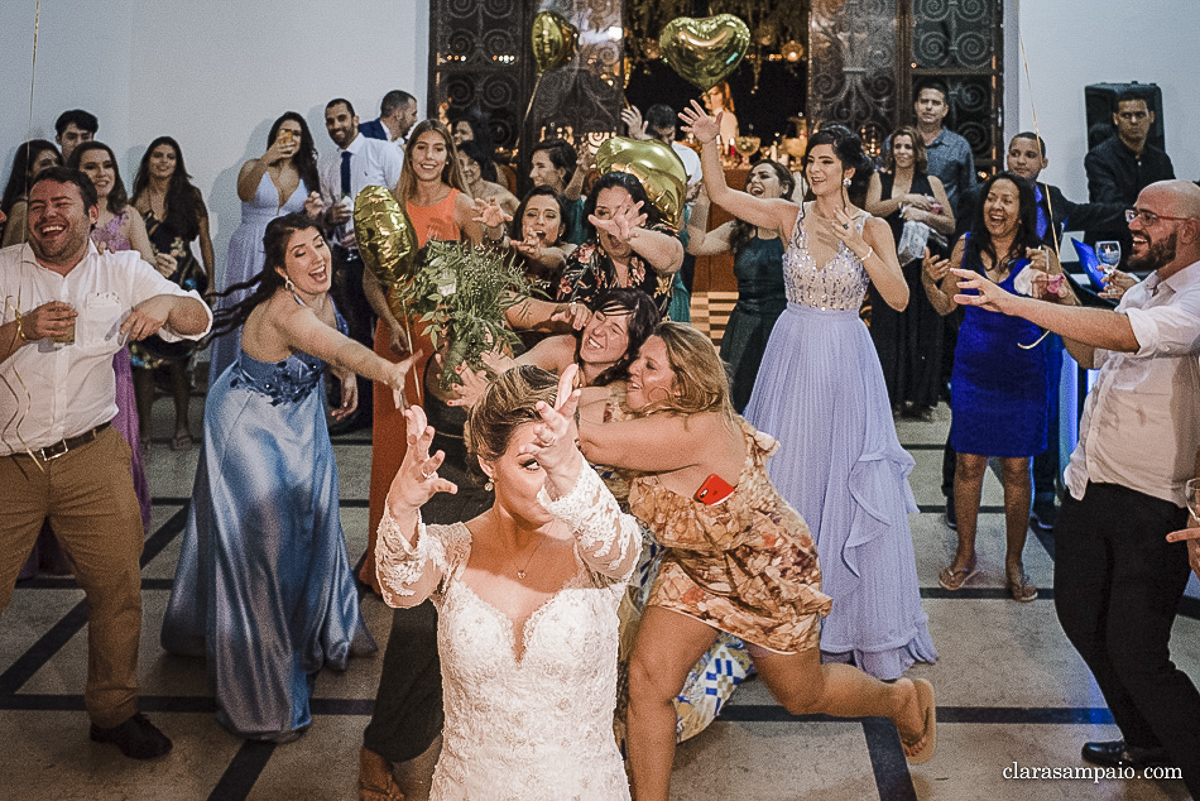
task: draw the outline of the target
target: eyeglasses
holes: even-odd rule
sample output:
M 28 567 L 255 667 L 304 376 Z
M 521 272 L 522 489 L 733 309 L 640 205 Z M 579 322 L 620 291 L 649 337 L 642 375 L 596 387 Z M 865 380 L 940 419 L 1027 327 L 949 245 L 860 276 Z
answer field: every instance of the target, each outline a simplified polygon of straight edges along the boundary
M 1127 223 L 1131 223 L 1136 219 L 1140 219 L 1143 225 L 1152 226 L 1160 220 L 1183 221 L 1197 219 L 1193 217 L 1184 217 L 1161 215 L 1154 212 L 1143 209 L 1128 209 L 1124 212 Z

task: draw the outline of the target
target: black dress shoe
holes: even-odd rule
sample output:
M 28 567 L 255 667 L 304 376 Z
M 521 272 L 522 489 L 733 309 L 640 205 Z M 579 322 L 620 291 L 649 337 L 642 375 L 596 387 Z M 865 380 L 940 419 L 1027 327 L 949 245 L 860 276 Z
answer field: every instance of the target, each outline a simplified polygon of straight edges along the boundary
M 1034 523 L 1040 528 L 1047 531 L 1052 531 L 1057 521 L 1058 511 L 1053 498 L 1049 498 L 1044 500 L 1038 500 L 1034 502 L 1031 513 L 1031 517 Z
M 958 525 L 954 497 L 951 495 L 946 497 L 945 516 L 945 521 L 947 526 L 953 530 L 957 530 Z
M 125 756 L 135 759 L 150 759 L 167 754 L 172 748 L 172 741 L 140 713 L 135 713 L 132 717 L 115 727 L 105 728 L 92 724 L 90 730 L 90 739 L 97 742 L 114 744 Z
M 1084 760 L 1090 763 L 1107 767 L 1120 768 L 1132 767 L 1139 770 L 1150 767 L 1172 766 L 1171 760 L 1165 748 L 1144 748 L 1127 746 L 1124 740 L 1100 742 L 1086 742 L 1082 748 L 1081 755 Z

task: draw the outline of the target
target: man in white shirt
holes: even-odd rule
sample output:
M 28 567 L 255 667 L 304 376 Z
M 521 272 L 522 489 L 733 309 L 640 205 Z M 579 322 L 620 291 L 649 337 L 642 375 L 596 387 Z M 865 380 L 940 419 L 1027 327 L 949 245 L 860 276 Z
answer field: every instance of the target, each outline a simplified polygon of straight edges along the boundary
M 1062 628 L 1092 671 L 1124 739 L 1084 744 L 1083 759 L 1108 767 L 1136 768 L 1174 763 L 1193 797 L 1200 798 L 1200 691 L 1170 660 L 1169 640 L 1178 605 L 1190 573 L 1186 544 L 1167 541 L 1166 535 L 1187 522 L 1184 482 L 1193 475 L 1200 433 L 1200 186 L 1175 180 L 1154 183 L 1142 190 L 1127 216 L 1132 242 L 1130 266 L 1155 271 L 1126 292 L 1116 310 L 1067 306 L 1011 295 L 972 271 L 956 270 L 960 287 L 980 290 L 980 295 L 955 295 L 957 301 L 1024 318 L 1060 334 L 1080 365 L 1101 370 L 1084 408 L 1079 441 L 1063 477 L 1068 490 L 1055 530 L 1055 604 Z
M 319 168 L 322 198 L 327 210 L 327 220 L 334 227 L 329 239 L 334 257 L 335 280 L 331 294 L 348 325 L 350 337 L 369 348 L 373 348 L 375 317 L 362 290 L 363 264 L 354 235 L 352 212 L 354 200 L 365 186 L 378 185 L 395 192 L 398 187 L 403 161 L 399 149 L 389 142 L 359 134 L 359 121 L 349 100 L 338 98 L 327 103 L 325 114 L 327 132 L 339 150 L 322 158 Z M 355 413 L 331 427 L 331 433 L 342 433 L 371 424 L 373 391 L 370 380 L 358 376 L 359 406 Z
M 28 193 L 28 243 L 0 250 L 0 384 L 9 389 L 0 396 L 0 474 L 0 612 L 8 606 L 19 569 L 48 516 L 89 602 L 88 671 L 84 700 L 91 723 L 91 740 L 113 743 L 129 758 L 147 759 L 168 753 L 172 742 L 138 712 L 137 660 L 141 623 L 141 557 L 144 532 L 130 471 L 131 448 L 109 423 L 117 412 L 112 357 L 127 342 L 157 333 L 168 341 L 200 338 L 211 328 L 211 314 L 196 292 L 187 292 L 164 278 L 133 251 L 100 254 L 88 236 L 99 214 L 95 190 L 87 176 L 58 166 L 39 174 Z

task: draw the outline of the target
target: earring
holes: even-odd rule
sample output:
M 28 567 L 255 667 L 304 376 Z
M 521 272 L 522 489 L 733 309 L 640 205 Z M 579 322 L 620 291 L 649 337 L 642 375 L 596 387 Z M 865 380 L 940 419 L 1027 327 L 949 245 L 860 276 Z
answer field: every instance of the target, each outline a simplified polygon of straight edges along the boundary
M 494 482 L 489 478 L 484 485 L 484 489 L 489 492 L 494 491 Z
M 851 186 L 851 179 L 847 178 L 843 178 L 843 184 L 846 188 Z
M 289 292 L 294 294 L 296 290 L 295 286 L 290 277 L 285 277 L 285 289 Z

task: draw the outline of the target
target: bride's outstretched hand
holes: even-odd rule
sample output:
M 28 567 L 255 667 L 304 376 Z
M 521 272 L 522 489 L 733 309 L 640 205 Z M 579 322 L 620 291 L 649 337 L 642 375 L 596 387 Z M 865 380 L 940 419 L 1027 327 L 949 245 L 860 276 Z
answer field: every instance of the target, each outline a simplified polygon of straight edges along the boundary
M 546 472 L 548 483 L 553 485 L 555 495 L 560 496 L 570 491 L 578 477 L 584 459 L 577 446 L 578 435 L 575 420 L 575 415 L 581 392 L 572 387 L 579 368 L 572 363 L 561 373 L 554 406 L 539 401 L 536 408 L 542 420 L 533 426 L 533 440 L 519 448 L 518 455 L 532 455 Z
M 403 461 L 389 489 L 387 503 L 395 511 L 397 507 L 414 511 L 439 492 L 457 493 L 457 485 L 439 476 L 437 471 L 445 459 L 445 453 L 440 450 L 430 456 L 430 449 L 434 435 L 434 429 L 428 425 L 424 411 L 420 406 L 414 405 L 404 411 L 407 429 L 407 450 Z
M 709 115 L 697 100 L 691 100 L 691 108 L 686 108 L 678 115 L 684 124 L 684 130 L 690 132 L 703 144 L 713 141 L 719 134 L 719 124 L 724 112 L 720 112 L 714 117 Z

